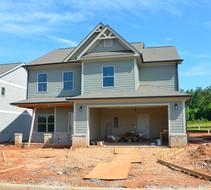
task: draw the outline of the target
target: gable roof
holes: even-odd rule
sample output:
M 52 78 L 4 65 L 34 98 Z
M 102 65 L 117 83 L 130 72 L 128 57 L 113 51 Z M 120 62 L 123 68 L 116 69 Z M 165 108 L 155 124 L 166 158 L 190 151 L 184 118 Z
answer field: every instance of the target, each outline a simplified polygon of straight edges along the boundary
M 148 63 L 146 62 L 151 62 L 168 61 L 182 61 L 182 60 L 179 56 L 177 52 L 176 47 L 172 46 L 162 46 L 160 47 L 154 47 L 144 48 L 142 51 L 143 62 Z
M 62 48 L 54 50 L 27 64 L 27 66 L 46 64 L 62 63 L 69 62 L 78 62 L 81 60 L 101 58 L 107 58 L 110 56 L 111 58 L 115 57 L 128 56 L 136 56 L 142 59 L 143 63 L 158 62 L 178 61 L 176 62 L 180 64 L 183 60 L 179 56 L 177 52 L 176 47 L 172 46 L 155 47 L 151 47 L 145 48 L 143 42 L 135 42 L 129 43 L 109 26 L 99 23 L 81 42 L 77 47 L 67 48 Z M 118 40 L 126 49 L 125 51 L 115 51 L 93 52 L 88 52 L 99 40 L 106 39 L 114 39 L 114 38 Z
M 14 70 L 15 70 L 20 67 L 24 65 L 24 63 L 13 63 L 9 64 L 0 64 L 0 77 L 1 77 L 13 71 Z
M 40 57 L 39 58 L 34 60 L 27 64 L 28 65 L 39 65 L 43 64 L 60 63 L 64 63 L 65 60 L 68 55 L 76 49 L 76 47 L 71 47 L 73 48 L 62 48 L 56 49 Z M 105 53 L 108 57 L 109 54 L 121 55 L 121 53 L 124 55 L 128 52 L 102 52 L 98 54 L 90 54 L 92 53 L 87 54 L 84 56 L 83 57 L 98 56 L 104 56 Z M 141 53 L 144 46 L 144 43 L 142 42 L 132 42 L 134 43 L 129 43 Z M 130 55 L 131 55 L 131 53 L 127 54 Z M 77 60 L 73 60 L 71 61 L 75 61 Z

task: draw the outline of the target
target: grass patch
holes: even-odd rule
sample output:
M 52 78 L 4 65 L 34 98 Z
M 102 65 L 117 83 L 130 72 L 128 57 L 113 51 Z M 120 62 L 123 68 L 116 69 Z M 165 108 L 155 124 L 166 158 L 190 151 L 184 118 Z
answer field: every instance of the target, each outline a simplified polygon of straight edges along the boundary
M 202 126 L 200 127 L 206 126 L 210 126 L 211 129 L 211 121 L 188 121 L 187 126 L 188 124 L 188 128 L 190 128 L 196 126 Z

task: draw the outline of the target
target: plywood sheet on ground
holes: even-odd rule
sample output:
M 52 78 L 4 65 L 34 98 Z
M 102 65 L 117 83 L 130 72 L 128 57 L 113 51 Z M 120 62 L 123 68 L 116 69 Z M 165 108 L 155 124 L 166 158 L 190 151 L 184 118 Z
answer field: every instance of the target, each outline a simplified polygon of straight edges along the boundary
M 141 163 L 141 157 L 140 153 L 131 153 L 129 154 L 118 154 L 114 157 L 113 161 L 127 161 L 133 163 Z
M 112 180 L 116 180 L 127 179 L 129 171 L 131 164 L 130 162 L 124 161 L 113 161 L 109 163 L 101 163 L 97 164 L 97 165 L 86 177 L 85 175 L 85 179 L 95 179 Z
M 139 148 L 115 148 L 114 150 L 114 154 L 125 154 L 136 153 L 140 153 L 140 152 Z

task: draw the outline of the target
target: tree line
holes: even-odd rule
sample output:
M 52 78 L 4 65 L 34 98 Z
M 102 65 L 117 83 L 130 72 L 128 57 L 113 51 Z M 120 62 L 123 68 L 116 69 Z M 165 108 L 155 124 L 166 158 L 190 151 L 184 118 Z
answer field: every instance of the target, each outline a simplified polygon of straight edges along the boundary
M 209 87 L 203 88 L 199 87 L 194 90 L 193 89 L 189 90 L 186 91 L 186 93 L 191 95 L 192 96 L 191 99 L 186 102 L 186 112 L 187 120 L 189 121 L 202 120 L 207 121 L 211 121 L 211 86 L 207 86 Z M 184 90 L 180 90 L 183 91 L 184 93 Z

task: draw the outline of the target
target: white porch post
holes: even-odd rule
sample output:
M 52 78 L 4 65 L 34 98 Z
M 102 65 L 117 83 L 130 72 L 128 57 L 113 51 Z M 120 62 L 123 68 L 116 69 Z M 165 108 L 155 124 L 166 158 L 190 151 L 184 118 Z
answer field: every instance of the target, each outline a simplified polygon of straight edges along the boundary
M 56 122 L 56 115 L 57 117 L 56 113 L 57 115 L 57 109 L 55 105 L 54 110 L 54 131 L 55 133 L 57 128 L 55 127 L 57 127 Z
M 35 121 L 36 111 L 36 106 L 33 110 L 32 117 L 31 127 L 30 132 L 28 143 L 28 147 L 29 147 L 31 142 L 33 130 Z

